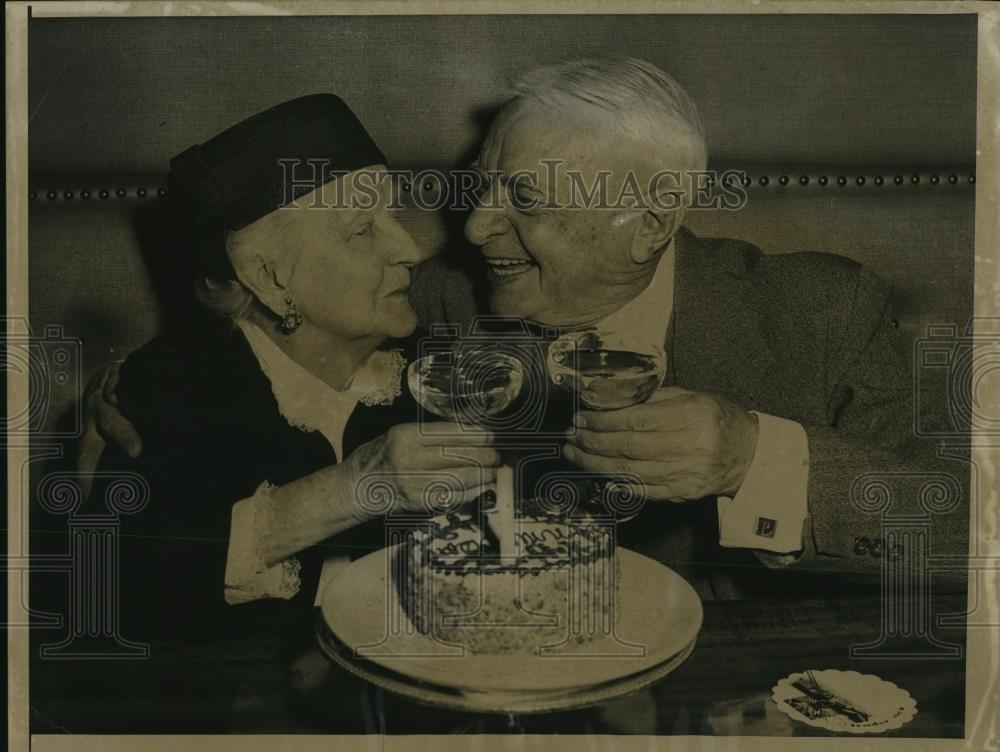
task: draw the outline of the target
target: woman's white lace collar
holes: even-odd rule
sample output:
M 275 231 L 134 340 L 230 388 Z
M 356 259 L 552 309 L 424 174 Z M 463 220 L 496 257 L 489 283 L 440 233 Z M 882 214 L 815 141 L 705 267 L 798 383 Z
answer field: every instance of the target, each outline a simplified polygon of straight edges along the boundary
M 366 405 L 390 404 L 401 394 L 400 375 L 407 363 L 400 350 L 375 351 L 355 373 L 348 388 L 344 390 L 334 389 L 293 360 L 257 326 L 246 320 L 236 320 L 269 382 L 281 413 L 290 424 L 308 430 L 324 430 L 323 422 L 330 416 L 340 416 L 344 422 L 358 401 Z

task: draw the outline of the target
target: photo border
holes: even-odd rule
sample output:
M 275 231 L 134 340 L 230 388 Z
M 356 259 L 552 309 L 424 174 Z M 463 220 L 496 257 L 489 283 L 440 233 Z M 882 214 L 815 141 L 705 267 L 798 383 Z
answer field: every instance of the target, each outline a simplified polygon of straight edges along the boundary
M 6 248 L 7 322 L 28 315 L 27 21 L 29 5 L 32 17 L 102 17 L 328 15 L 603 14 L 880 14 L 976 14 L 978 19 L 976 211 L 974 316 L 979 319 L 1000 317 L 1000 147 L 1000 7 L 984 2 L 835 1 L 691 2 L 599 2 L 595 0 L 489 2 L 416 0 L 244 2 L 21 2 L 6 4 Z M 117 752 L 127 750 L 239 750 L 328 750 L 332 738 L 341 748 L 441 752 L 442 748 L 495 748 L 557 752 L 601 745 L 617 751 L 661 749 L 717 749 L 777 752 L 807 748 L 811 750 L 1000 750 L 1000 632 L 995 628 L 967 628 L 966 689 L 966 739 L 959 740 L 909 738 L 653 736 L 460 735 L 438 736 L 318 736 L 302 735 L 130 736 L 29 735 L 28 630 L 8 630 L 8 742 L 10 750 Z M 984 472 L 982 511 L 970 540 L 970 554 L 1000 557 L 1000 441 L 973 437 L 973 463 Z M 8 503 L 8 556 L 28 562 L 21 503 Z M 22 499 L 21 468 L 28 459 L 28 446 L 7 445 L 8 501 Z M 990 611 L 987 623 L 1000 624 L 1000 579 L 996 570 L 969 573 L 977 578 Z M 28 376 L 8 371 L 7 413 L 28 408 Z M 27 579 L 14 567 L 8 568 L 7 614 L 17 613 L 27 592 Z M 1000 383 L 991 396 L 1000 404 Z

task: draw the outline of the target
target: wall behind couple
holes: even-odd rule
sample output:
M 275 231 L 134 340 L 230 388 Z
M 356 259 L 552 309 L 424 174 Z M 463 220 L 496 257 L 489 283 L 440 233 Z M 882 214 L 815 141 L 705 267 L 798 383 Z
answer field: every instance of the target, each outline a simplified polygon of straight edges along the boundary
M 894 286 L 901 329 L 912 339 L 929 323 L 965 323 L 971 311 L 974 190 L 966 178 L 974 172 L 976 28 L 973 16 L 537 16 L 465 16 L 33 20 L 29 33 L 29 172 L 36 198 L 30 203 L 30 311 L 35 330 L 54 323 L 84 341 L 83 374 L 135 347 L 158 330 L 177 299 L 177 280 L 170 279 L 174 246 L 155 199 L 170 157 L 260 109 L 302 94 L 333 90 L 349 102 L 396 166 L 449 168 L 469 163 L 491 113 L 504 99 L 505 85 L 517 72 L 546 61 L 594 53 L 627 54 L 650 60 L 672 73 L 698 101 L 708 128 L 713 167 L 744 167 L 754 180 L 746 209 L 734 213 L 698 212 L 688 222 L 696 232 L 745 238 L 769 251 L 822 250 L 840 253 L 870 265 Z M 466 257 L 460 237 L 461 217 L 413 211 L 403 218 L 422 244 Z M 61 414 L 75 395 L 75 384 L 54 386 L 50 416 Z

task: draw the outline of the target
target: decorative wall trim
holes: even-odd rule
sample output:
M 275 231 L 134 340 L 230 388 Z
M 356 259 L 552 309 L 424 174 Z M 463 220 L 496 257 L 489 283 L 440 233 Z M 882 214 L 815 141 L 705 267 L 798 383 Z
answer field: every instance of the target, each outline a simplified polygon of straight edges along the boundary
M 758 171 L 746 170 L 742 182 L 743 186 L 754 190 L 784 187 L 800 188 L 855 189 L 900 189 L 924 186 L 934 186 L 942 188 L 974 185 L 976 178 L 973 170 L 966 167 L 932 171 L 916 169 L 889 169 L 881 171 L 849 170 Z M 95 185 L 87 185 L 80 181 L 53 178 L 30 180 L 29 199 L 34 202 L 43 203 L 93 202 L 146 201 L 167 198 L 168 192 L 163 180 L 138 183 L 133 179 L 111 180 Z M 722 175 L 735 168 L 715 170 Z M 709 177 L 706 184 L 714 185 L 715 180 Z M 726 178 L 726 184 L 732 184 L 735 178 Z

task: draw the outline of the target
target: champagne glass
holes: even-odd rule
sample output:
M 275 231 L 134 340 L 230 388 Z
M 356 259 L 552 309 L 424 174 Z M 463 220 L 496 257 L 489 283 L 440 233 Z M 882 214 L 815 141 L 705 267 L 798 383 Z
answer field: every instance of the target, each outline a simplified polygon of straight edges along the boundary
M 468 347 L 458 347 L 433 353 L 412 362 L 407 371 L 408 386 L 415 399 L 428 411 L 445 419 L 464 424 L 481 425 L 488 424 L 491 418 L 503 412 L 520 393 L 524 379 L 524 368 L 520 360 L 504 352 L 498 352 L 479 345 Z
M 548 368 L 551 380 L 559 387 L 577 394 L 580 403 L 590 410 L 605 410 L 618 409 L 645 402 L 660 385 L 666 372 L 666 357 L 662 348 L 654 346 L 636 347 L 621 335 L 594 331 L 568 333 L 554 341 L 548 351 Z
M 551 379 L 557 387 L 575 394 L 580 405 L 591 410 L 611 410 L 624 408 L 644 402 L 659 388 L 666 372 L 666 355 L 662 347 L 655 345 L 636 345 L 633 338 L 616 333 L 589 330 L 566 334 L 551 343 L 548 351 L 547 368 Z M 638 510 L 615 515 L 619 521 L 626 521 L 636 516 Z M 613 479 L 605 482 L 605 498 L 613 498 Z
M 416 400 L 428 411 L 442 418 L 463 424 L 489 425 L 491 418 L 503 413 L 520 394 L 524 381 L 524 366 L 519 359 L 507 353 L 478 344 L 465 346 L 460 343 L 455 347 L 430 354 L 411 363 L 407 372 L 408 387 Z M 496 503 L 490 515 L 490 525 L 497 537 L 502 557 L 516 557 L 515 542 L 515 517 L 513 469 L 505 464 L 498 468 L 496 486 Z

